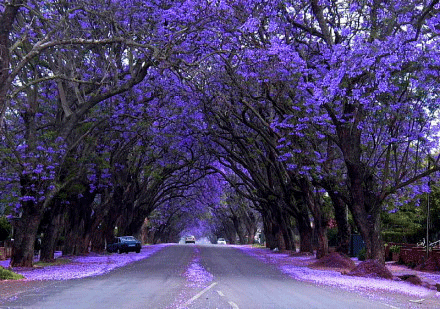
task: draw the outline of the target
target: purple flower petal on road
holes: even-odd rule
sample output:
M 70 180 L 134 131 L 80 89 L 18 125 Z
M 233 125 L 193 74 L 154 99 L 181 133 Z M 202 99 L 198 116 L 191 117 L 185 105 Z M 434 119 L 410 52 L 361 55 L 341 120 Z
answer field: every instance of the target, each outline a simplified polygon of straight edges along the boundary
M 190 287 L 202 287 L 206 285 L 213 280 L 214 276 L 210 273 L 200 264 L 199 263 L 199 258 L 195 257 L 189 265 L 184 275 L 189 283 Z

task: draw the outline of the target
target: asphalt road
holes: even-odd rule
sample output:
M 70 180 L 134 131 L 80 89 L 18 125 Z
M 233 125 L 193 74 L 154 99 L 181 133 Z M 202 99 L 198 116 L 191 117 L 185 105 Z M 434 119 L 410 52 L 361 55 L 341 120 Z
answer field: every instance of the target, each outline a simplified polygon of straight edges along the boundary
M 273 266 L 266 264 L 231 247 L 223 246 L 176 245 L 166 247 L 148 258 L 134 263 L 101 276 L 72 280 L 43 282 L 35 288 L 28 290 L 5 302 L 0 302 L 0 308 L 121 308 L 253 308 L 396 308 L 379 299 L 371 299 L 358 293 L 339 290 L 335 288 L 318 286 L 294 280 L 283 274 Z M 189 265 L 195 262 L 214 276 L 208 281 L 192 282 L 184 275 Z

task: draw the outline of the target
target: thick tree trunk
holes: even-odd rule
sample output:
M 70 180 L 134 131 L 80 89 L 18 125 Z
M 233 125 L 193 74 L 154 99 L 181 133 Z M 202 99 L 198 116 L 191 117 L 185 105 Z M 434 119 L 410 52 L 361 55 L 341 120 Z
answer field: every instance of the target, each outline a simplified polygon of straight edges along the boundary
M 284 233 L 282 229 L 277 225 L 274 225 L 275 237 L 276 246 L 274 249 L 282 250 L 282 251 L 286 250 L 286 245 L 284 239 Z
M 96 193 L 91 193 L 87 190 L 80 199 L 72 199 L 68 211 L 68 225 L 66 228 L 66 233 L 65 242 L 63 250 L 63 255 L 82 255 L 89 252 L 90 236 L 93 221 L 92 218 L 92 205 Z
M 239 219 L 236 215 L 233 215 L 229 217 L 233 225 L 235 232 L 237 235 L 239 240 L 239 244 L 244 244 L 245 242 L 245 237 L 243 231 L 241 227 L 241 223 Z
M 266 247 L 272 250 L 276 249 L 283 250 L 285 249 L 284 238 L 282 230 L 280 228 L 279 224 L 272 219 L 274 218 L 268 218 L 263 220 L 265 239 L 266 237 Z
M 272 250 L 276 248 L 277 246 L 274 229 L 273 224 L 269 218 L 263 218 L 264 233 L 266 242 L 266 247 Z
M 366 259 L 374 259 L 385 265 L 385 250 L 382 242 L 380 220 L 380 212 L 381 210 L 380 203 L 373 194 L 368 194 L 368 191 L 364 191 L 364 187 L 363 185 L 366 181 L 361 181 L 358 175 L 359 173 L 358 169 L 351 167 L 351 194 L 353 203 L 349 206 L 354 219 L 357 226 L 365 243 L 366 251 Z
M 281 215 L 280 219 L 280 223 L 282 231 L 284 245 L 284 249 L 287 250 L 294 251 L 296 250 L 294 242 L 292 227 L 289 221 L 290 215 L 289 217 L 286 213 L 285 215 Z
M 87 251 L 84 247 L 84 237 L 85 233 L 84 226 L 84 221 L 77 212 L 76 214 L 77 216 L 73 219 L 72 214 L 69 216 L 70 224 L 65 237 L 65 243 L 63 249 L 63 255 L 79 255 L 83 254 Z
M 300 251 L 303 252 L 308 252 L 312 253 L 314 252 L 313 247 L 313 230 L 310 224 L 309 220 L 308 220 L 302 216 L 298 216 L 300 217 L 296 218 L 298 226 L 298 230 L 300 235 Z
M 88 235 L 84 233 L 83 229 L 80 229 L 76 230 L 71 230 L 66 236 L 66 241 L 63 250 L 63 255 L 83 255 L 88 253 L 90 239 Z
M 150 208 L 145 208 L 147 209 L 137 209 L 134 214 L 134 217 L 130 222 L 125 231 L 126 236 L 127 235 L 135 235 L 139 234 L 146 218 L 151 214 L 151 211 L 147 210 Z
M 225 227 L 224 232 L 224 233 L 231 244 L 236 244 L 236 235 L 235 230 L 232 225 L 229 227 Z
M 71 230 L 66 233 L 66 240 L 63 247 L 62 252 L 62 254 L 68 256 L 73 255 L 77 255 L 78 251 L 76 248 L 78 241 L 74 231 Z
M 250 244 L 254 243 L 254 238 L 256 234 L 257 230 L 257 228 L 256 221 L 257 221 L 256 217 L 252 214 L 248 215 L 245 221 L 246 232 L 247 234 L 247 243 Z
M 254 242 L 254 238 L 257 230 L 256 224 L 257 218 L 254 213 L 250 212 L 246 212 L 243 217 L 244 217 L 243 223 L 245 228 L 245 232 L 246 236 L 245 235 L 246 242 L 247 244 L 251 244 Z
M 380 214 L 373 214 L 368 217 L 366 226 L 359 226 L 360 232 L 363 239 L 365 243 L 366 251 L 366 259 L 373 259 L 378 261 L 383 264 L 385 264 L 385 251 L 382 239 L 380 225 Z
M 44 262 L 52 262 L 54 259 L 55 247 L 57 243 L 62 226 L 63 222 L 63 214 L 57 213 L 49 222 L 43 233 L 43 237 L 42 241 L 41 248 L 40 260 Z
M 104 234 L 102 229 L 98 229 L 98 230 L 93 231 L 91 235 L 91 251 L 93 252 L 100 253 L 104 252 L 106 248 L 106 244 L 105 240 L 106 238 Z
M 327 229 L 326 225 L 318 224 L 315 227 L 316 234 L 318 242 L 317 250 L 316 251 L 316 258 L 318 259 L 328 255 L 329 251 L 328 248 L 328 244 Z
M 328 221 L 326 215 L 323 210 L 323 206 L 322 193 L 318 192 L 314 186 L 310 182 L 305 179 L 300 179 L 298 182 L 299 187 L 301 188 L 301 193 L 303 201 L 307 206 L 312 215 L 313 215 L 315 235 L 317 240 L 316 256 L 318 259 L 327 255 L 328 251 L 327 225 Z
M 252 226 L 247 228 L 248 236 L 247 241 L 248 239 L 247 243 L 249 244 L 253 244 L 255 240 L 254 238 L 256 234 L 257 230 L 257 227 L 256 226 Z
M 348 220 L 348 208 L 346 204 L 343 200 L 336 188 L 331 184 L 326 183 L 324 186 L 327 191 L 332 202 L 336 222 L 338 231 L 337 238 L 337 244 L 336 251 L 344 254 L 349 255 L 350 242 L 351 234 L 351 229 Z
M 319 205 L 314 205 L 315 208 L 313 212 L 314 214 L 314 228 L 315 234 L 317 241 L 316 256 L 318 259 L 328 255 L 328 248 L 327 225 L 327 220 L 324 219 L 321 210 L 321 206 Z
M 361 130 L 355 125 L 347 125 L 348 121 L 337 127 L 341 150 L 343 154 L 348 176 L 350 197 L 352 202 L 349 206 L 354 219 L 366 245 L 366 258 L 376 260 L 383 264 L 385 263 L 385 252 L 381 237 L 380 222 L 381 202 L 375 194 L 375 186 L 374 175 L 370 174 L 369 167 L 362 162 L 361 157 L 362 150 L 361 143 Z M 346 104 L 344 113 L 350 117 L 352 116 L 355 106 L 351 104 Z M 362 112 L 358 111 L 356 117 L 362 117 Z M 355 119 L 356 122 L 361 119 Z
M 33 203 L 28 203 L 23 206 L 23 214 L 21 218 L 17 219 L 14 223 L 14 239 L 10 264 L 13 267 L 33 267 L 34 249 L 35 241 L 38 229 L 41 219 L 41 213 Z

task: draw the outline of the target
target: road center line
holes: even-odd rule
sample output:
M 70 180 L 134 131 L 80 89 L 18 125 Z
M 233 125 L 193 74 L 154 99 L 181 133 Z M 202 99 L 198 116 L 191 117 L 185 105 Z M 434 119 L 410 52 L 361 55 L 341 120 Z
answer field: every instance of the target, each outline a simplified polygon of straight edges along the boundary
M 230 304 L 233 309 L 239 309 L 238 305 L 231 301 L 227 302 Z
M 211 285 L 204 289 L 200 292 L 194 296 L 182 305 L 179 307 L 182 308 L 186 307 L 190 304 L 199 298 L 205 293 L 210 290 L 210 289 L 216 285 L 217 285 L 217 282 L 215 282 L 211 284 Z
M 222 291 L 218 290 L 217 289 L 217 294 L 218 292 L 219 296 L 224 297 L 225 296 Z

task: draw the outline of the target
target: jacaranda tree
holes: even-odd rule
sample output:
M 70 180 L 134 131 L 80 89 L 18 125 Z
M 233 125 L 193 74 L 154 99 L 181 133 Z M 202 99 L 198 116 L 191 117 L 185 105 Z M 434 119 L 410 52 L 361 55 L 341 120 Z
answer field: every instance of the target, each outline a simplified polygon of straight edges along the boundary
M 348 208 L 366 244 L 367 257 L 384 261 L 380 224 L 380 213 L 393 202 L 398 210 L 399 204 L 429 190 L 426 177 L 434 179 L 440 167 L 435 152 L 438 147 L 438 116 L 440 4 L 438 0 L 354 0 L 350 1 L 306 0 L 287 1 L 221 0 L 142 1 L 138 0 L 104 1 L 13 0 L 0 4 L 0 82 L 1 182 L 13 209 L 15 237 L 12 266 L 32 266 L 34 240 L 39 226 L 49 228 L 64 213 L 70 222 L 59 222 L 72 237 L 83 238 L 83 248 L 87 248 L 90 232 L 105 229 L 107 235 L 119 222 L 127 232 L 135 233 L 153 210 L 191 192 L 206 174 L 218 172 L 261 213 L 270 245 L 294 249 L 291 221 L 294 217 L 301 235 L 301 250 L 314 250 L 305 241 L 311 235 L 312 219 L 319 238 L 319 255 L 326 254 L 326 212 L 323 201 L 330 197 L 340 230 L 347 232 L 346 212 Z M 205 230 L 206 225 L 193 222 L 192 226 Z M 164 214 L 173 214 L 171 205 Z

